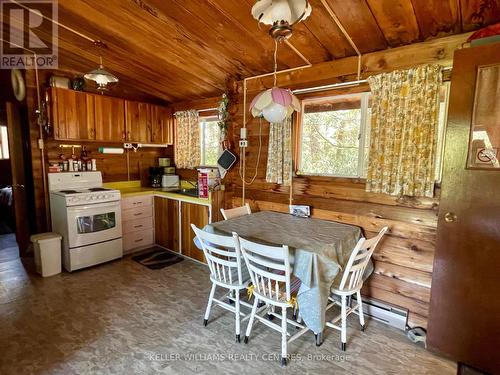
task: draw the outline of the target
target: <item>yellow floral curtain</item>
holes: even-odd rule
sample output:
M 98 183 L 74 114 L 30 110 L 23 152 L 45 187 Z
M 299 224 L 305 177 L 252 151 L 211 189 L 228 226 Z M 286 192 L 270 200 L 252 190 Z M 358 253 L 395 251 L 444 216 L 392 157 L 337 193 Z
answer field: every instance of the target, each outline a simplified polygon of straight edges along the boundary
M 268 154 L 266 176 L 266 181 L 270 183 L 275 183 L 289 186 L 291 178 L 292 157 L 291 140 L 292 116 L 280 123 L 271 123 L 270 126 Z
M 370 147 L 366 189 L 370 192 L 384 193 L 399 196 L 420 196 L 433 197 L 435 174 L 436 132 L 439 115 L 439 92 L 442 80 L 441 67 L 434 65 L 424 65 L 416 68 L 372 76 L 368 80 L 372 94 Z
M 201 165 L 201 149 L 200 134 L 199 115 L 197 110 L 189 110 L 187 111 L 180 111 L 175 113 L 176 121 L 176 132 L 174 154 L 176 168 L 187 169 L 191 169 Z

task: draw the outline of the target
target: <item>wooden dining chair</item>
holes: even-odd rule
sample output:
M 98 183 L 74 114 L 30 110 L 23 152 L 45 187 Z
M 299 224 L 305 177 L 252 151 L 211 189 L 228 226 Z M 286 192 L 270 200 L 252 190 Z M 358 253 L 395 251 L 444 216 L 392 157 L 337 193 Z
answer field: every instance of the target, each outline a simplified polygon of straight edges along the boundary
M 247 202 L 244 206 L 238 207 L 232 209 L 228 209 L 226 210 L 222 208 L 220 209 L 221 213 L 225 220 L 251 214 L 251 209 L 248 203 Z
M 298 289 L 292 291 L 292 284 L 300 285 L 300 283 L 292 283 L 292 268 L 290 264 L 289 248 L 285 245 L 276 247 L 255 243 L 239 237 L 236 233 L 232 234 L 239 245 L 249 272 L 252 284 L 249 288 L 255 298 L 245 336 L 244 342 L 247 343 L 254 323 L 256 319 L 271 328 L 281 333 L 282 340 L 281 363 L 284 367 L 287 363 L 287 345 L 308 331 L 308 328 L 294 320 L 287 318 L 287 310 L 296 306 L 296 296 Z M 288 332 L 288 323 L 301 330 L 292 335 Z M 270 315 L 281 319 L 281 325 L 272 322 L 268 317 Z M 281 315 L 274 312 L 276 307 L 281 309 Z M 264 306 L 259 307 L 260 302 L 265 302 Z
M 240 323 L 248 319 L 251 315 L 242 313 L 240 308 L 242 305 L 252 309 L 250 304 L 240 300 L 240 292 L 248 287 L 250 278 L 247 268 L 242 266 L 243 261 L 239 247 L 233 236 L 222 236 L 206 232 L 191 224 L 191 226 L 196 235 L 203 250 L 210 272 L 210 278 L 212 285 L 204 318 L 204 326 L 207 326 L 211 310 L 212 304 L 215 303 L 219 306 L 235 314 L 235 327 L 236 341 L 240 343 Z M 217 286 L 225 289 L 229 291 L 220 300 L 214 297 Z M 232 301 L 235 305 L 233 306 L 223 301 L 226 299 Z
M 332 320 L 326 323 L 327 327 L 333 328 L 341 331 L 341 350 L 346 351 L 346 331 L 347 317 L 352 313 L 358 314 L 362 332 L 365 327 L 361 295 L 360 291 L 363 285 L 363 275 L 370 259 L 376 247 L 389 227 L 384 227 L 375 238 L 369 239 L 361 238 L 356 245 L 350 256 L 338 285 L 332 285 L 331 294 L 327 310 L 336 305 L 341 306 L 341 314 Z M 348 298 L 356 293 L 356 304 L 354 307 L 348 306 Z M 341 325 L 335 325 L 340 319 Z M 340 297 L 340 301 L 334 297 L 336 296 Z

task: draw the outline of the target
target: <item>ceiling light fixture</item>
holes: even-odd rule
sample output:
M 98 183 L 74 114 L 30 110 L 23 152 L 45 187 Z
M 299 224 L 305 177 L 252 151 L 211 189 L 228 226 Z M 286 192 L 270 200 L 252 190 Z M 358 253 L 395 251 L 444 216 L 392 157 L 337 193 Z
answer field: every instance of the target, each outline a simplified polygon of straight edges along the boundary
M 100 64 L 98 68 L 84 75 L 85 79 L 93 81 L 97 84 L 97 90 L 102 92 L 108 89 L 107 85 L 110 83 L 116 83 L 119 81 L 118 77 L 111 73 L 105 70 L 103 64 L 102 56 L 103 55 L 99 54 L 99 60 Z M 95 41 L 95 46 L 100 49 L 102 47 L 106 45 L 100 41 Z
M 312 8 L 308 0 L 258 0 L 252 8 L 252 16 L 259 21 L 267 25 L 272 25 L 268 33 L 276 40 L 285 40 L 291 37 L 293 25 L 305 19 L 311 14 Z
M 250 105 L 251 114 L 255 117 L 262 117 L 271 123 L 280 123 L 292 115 L 294 111 L 300 112 L 300 102 L 296 96 L 292 94 L 291 89 L 283 89 L 276 86 L 277 82 L 277 56 L 278 42 L 275 38 L 274 65 L 274 82 L 273 87 L 258 94 L 252 101 Z

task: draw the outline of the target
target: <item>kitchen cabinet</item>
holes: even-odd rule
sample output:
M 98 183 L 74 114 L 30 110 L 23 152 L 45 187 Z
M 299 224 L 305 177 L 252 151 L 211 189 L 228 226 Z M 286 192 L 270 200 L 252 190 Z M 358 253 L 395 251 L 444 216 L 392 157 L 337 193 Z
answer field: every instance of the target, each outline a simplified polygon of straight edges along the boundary
M 151 109 L 149 104 L 132 101 L 125 101 L 126 131 L 126 139 L 128 142 L 141 143 L 152 143 L 153 134 L 151 116 Z
M 159 144 L 173 144 L 173 114 L 171 109 L 166 107 L 89 93 L 60 88 L 50 88 L 50 110 L 51 122 L 54 128 L 54 139 L 61 140 L 96 141 L 121 143 L 125 142 Z
M 51 121 L 53 125 L 53 130 L 54 139 L 59 140 L 96 140 L 96 134 L 94 112 L 94 97 L 82 92 L 59 88 L 50 88 L 51 112 Z
M 96 140 L 111 142 L 125 142 L 125 101 L 122 99 L 98 95 L 91 95 L 94 99 L 95 123 Z
M 160 197 L 155 197 L 154 200 L 155 222 L 155 232 L 156 244 L 179 253 L 179 201 Z
M 173 115 L 171 110 L 165 107 L 150 104 L 131 101 L 125 101 L 126 123 L 126 138 L 128 142 L 163 144 L 173 144 Z
M 191 227 L 191 223 L 195 225 L 199 228 L 204 228 L 209 222 L 209 207 L 207 206 L 186 202 L 181 202 L 181 244 L 182 254 L 202 262 L 205 262 L 203 251 L 196 247 L 193 241 L 195 235 Z
M 150 105 L 151 120 L 152 130 L 152 139 L 153 143 L 168 144 L 173 144 L 173 113 L 171 109 L 162 106 Z
M 145 195 L 143 196 L 123 197 L 121 202 L 122 210 L 122 222 L 123 244 L 123 249 L 124 253 L 130 253 L 153 245 L 154 241 L 153 208 L 153 195 Z

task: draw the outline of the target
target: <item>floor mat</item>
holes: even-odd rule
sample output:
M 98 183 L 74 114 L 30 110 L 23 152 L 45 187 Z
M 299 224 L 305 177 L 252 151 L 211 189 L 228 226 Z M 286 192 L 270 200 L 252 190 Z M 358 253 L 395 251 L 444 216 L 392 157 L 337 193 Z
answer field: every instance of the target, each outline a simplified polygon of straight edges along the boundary
M 181 257 L 164 250 L 156 249 L 139 255 L 132 257 L 133 260 L 151 269 L 161 269 L 183 261 L 184 259 Z

